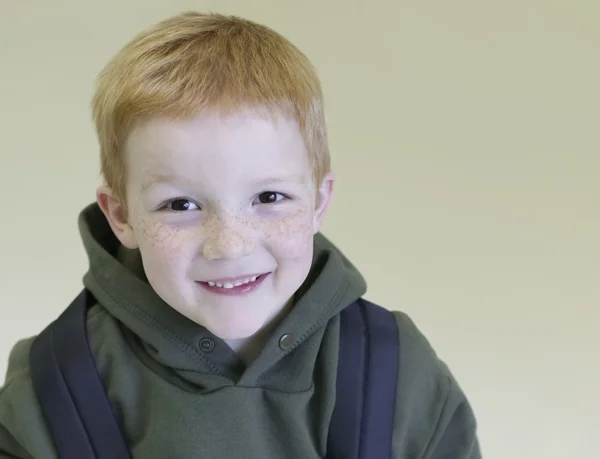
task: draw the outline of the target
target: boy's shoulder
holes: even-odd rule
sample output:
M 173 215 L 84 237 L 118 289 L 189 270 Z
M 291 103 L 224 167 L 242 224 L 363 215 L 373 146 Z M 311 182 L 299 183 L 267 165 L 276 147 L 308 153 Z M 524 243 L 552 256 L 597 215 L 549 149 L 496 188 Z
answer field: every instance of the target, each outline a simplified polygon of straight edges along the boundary
M 476 434 L 477 426 L 475 416 L 469 401 L 449 367 L 438 355 L 428 339 L 408 314 L 400 311 L 392 311 L 398 325 L 400 346 L 398 383 L 396 401 L 396 413 L 393 442 L 395 454 L 401 457 L 437 457 L 480 458 L 480 453 Z
M 412 318 L 406 312 L 393 310 L 392 313 L 398 326 L 400 347 L 399 364 L 398 399 L 404 405 L 419 399 L 422 403 L 443 405 L 454 379 L 447 365 L 440 359 L 431 343 Z M 406 400 L 400 400 L 405 396 Z M 407 407 L 403 407 L 404 413 Z
M 21 339 L 15 343 L 9 353 L 7 371 L 4 384 L 0 389 L 0 395 L 11 385 L 13 381 L 28 377 L 29 371 L 29 352 L 36 336 L 29 336 Z
M 38 335 L 25 337 L 17 341 L 12 347 L 9 353 L 8 360 L 7 369 L 4 381 L 0 380 L 0 405 L 5 397 L 5 392 L 10 391 L 12 386 L 22 386 L 23 382 L 31 380 L 30 371 L 30 354 L 31 348 Z M 102 312 L 102 308 L 92 307 L 87 317 L 88 327 L 98 328 L 99 321 L 108 314 Z
M 401 353 L 400 357 L 403 367 L 408 367 L 413 371 L 410 373 L 424 373 L 437 372 L 439 369 L 440 361 L 435 350 L 428 339 L 413 319 L 405 312 L 398 310 L 392 310 L 391 312 L 395 319 L 398 327 Z
M 7 369 L 4 381 L 0 380 L 0 459 L 7 457 L 13 458 L 44 457 L 49 459 L 56 458 L 52 440 L 43 419 L 43 415 L 34 390 L 30 364 L 30 354 L 32 346 L 38 335 L 34 335 L 17 341 L 12 347 L 9 353 Z M 88 327 L 92 327 L 95 331 L 106 326 L 107 318 L 100 308 L 93 307 L 88 316 Z

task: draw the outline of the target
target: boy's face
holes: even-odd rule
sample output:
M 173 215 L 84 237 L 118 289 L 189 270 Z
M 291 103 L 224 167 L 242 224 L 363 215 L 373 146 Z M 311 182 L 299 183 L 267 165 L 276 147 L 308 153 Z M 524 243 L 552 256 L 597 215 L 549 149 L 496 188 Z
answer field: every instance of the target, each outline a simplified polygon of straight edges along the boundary
M 242 112 L 225 118 L 207 112 L 188 120 L 153 119 L 136 127 L 129 137 L 126 146 L 128 176 L 127 185 L 128 219 L 123 219 L 123 208 L 106 187 L 98 189 L 98 200 L 118 238 L 127 247 L 140 249 L 147 278 L 160 297 L 177 311 L 224 339 L 249 338 L 278 316 L 305 279 L 310 269 L 313 251 L 313 235 L 318 231 L 332 197 L 334 176 L 330 173 L 316 190 L 304 142 L 296 122 L 281 116 L 274 122 L 251 112 Z

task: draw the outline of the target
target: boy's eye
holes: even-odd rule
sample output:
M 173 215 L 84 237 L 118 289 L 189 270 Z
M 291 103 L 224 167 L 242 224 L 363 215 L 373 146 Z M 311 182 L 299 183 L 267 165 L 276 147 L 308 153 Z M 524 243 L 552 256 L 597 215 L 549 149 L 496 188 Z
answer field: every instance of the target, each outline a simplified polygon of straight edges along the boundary
M 187 199 L 180 198 L 182 199 L 177 199 L 170 201 L 166 203 L 165 208 L 178 212 L 182 212 L 192 210 L 197 210 L 199 209 L 198 205 Z
M 276 192 L 272 192 L 270 191 L 268 192 L 264 192 L 260 194 L 259 193 L 258 200 L 261 204 L 265 204 L 277 202 L 285 198 L 286 197 L 281 194 Z

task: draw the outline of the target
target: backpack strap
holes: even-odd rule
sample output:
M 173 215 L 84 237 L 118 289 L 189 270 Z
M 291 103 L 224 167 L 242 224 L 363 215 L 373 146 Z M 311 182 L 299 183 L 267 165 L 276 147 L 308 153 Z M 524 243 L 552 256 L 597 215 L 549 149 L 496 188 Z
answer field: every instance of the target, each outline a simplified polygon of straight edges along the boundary
M 59 457 L 63 459 L 130 459 L 131 457 L 103 386 L 90 350 L 87 335 L 87 310 L 95 301 L 90 292 L 84 289 L 64 312 L 35 339 L 32 345 L 30 355 L 31 375 L 35 391 Z
M 392 444 L 398 375 L 400 346 L 398 328 L 395 318 L 391 312 L 366 300 L 360 299 L 342 311 L 340 321 L 340 345 L 337 377 L 336 402 L 331 420 L 328 441 L 328 459 L 388 459 L 392 457 Z

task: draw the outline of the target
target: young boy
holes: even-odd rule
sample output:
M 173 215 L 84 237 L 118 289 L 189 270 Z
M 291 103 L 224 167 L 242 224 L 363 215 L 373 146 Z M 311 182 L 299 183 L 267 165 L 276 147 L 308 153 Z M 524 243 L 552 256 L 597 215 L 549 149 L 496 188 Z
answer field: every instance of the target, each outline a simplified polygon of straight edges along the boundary
M 164 21 L 136 37 L 103 69 L 93 103 L 105 184 L 97 190 L 97 202 L 81 211 L 79 225 L 90 266 L 83 283 L 96 302 L 87 315 L 88 338 L 98 371 L 133 458 L 190 458 L 307 459 L 328 457 L 327 438 L 334 406 L 341 311 L 365 294 L 366 284 L 358 270 L 318 231 L 333 197 L 335 177 L 331 172 L 320 82 L 303 53 L 274 31 L 246 20 L 210 14 L 185 13 Z M 407 316 L 394 311 L 401 343 L 392 442 L 392 458 L 480 458 L 474 415 L 458 384 Z M 34 391 L 30 368 L 32 338 L 18 343 L 11 352 L 7 377 L 0 394 L 0 458 L 59 458 Z

